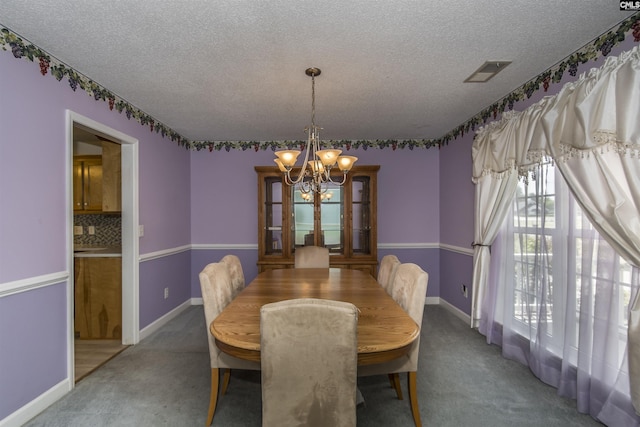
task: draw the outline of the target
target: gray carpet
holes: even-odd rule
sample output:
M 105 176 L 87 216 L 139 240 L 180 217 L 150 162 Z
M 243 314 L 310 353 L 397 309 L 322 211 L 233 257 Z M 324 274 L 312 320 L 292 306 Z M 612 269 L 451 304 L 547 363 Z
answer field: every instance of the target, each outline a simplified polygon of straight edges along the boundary
M 139 344 L 129 348 L 92 374 L 78 383 L 74 390 L 29 422 L 26 426 L 204 426 L 207 412 L 210 382 L 209 360 L 202 306 L 193 306 Z M 418 379 L 418 389 L 422 421 L 425 426 L 601 426 L 590 416 L 577 413 L 574 401 L 558 397 L 555 390 L 536 379 L 526 367 L 501 357 L 499 348 L 485 344 L 484 338 L 442 307 L 430 305 L 426 307 L 423 321 Z M 386 377 L 359 378 L 359 387 L 367 402 L 357 409 L 358 426 L 414 426 L 407 397 L 406 376 L 402 374 L 402 384 L 405 400 L 398 400 Z M 261 426 L 261 393 L 259 372 L 233 371 L 228 394 L 219 399 L 213 426 Z

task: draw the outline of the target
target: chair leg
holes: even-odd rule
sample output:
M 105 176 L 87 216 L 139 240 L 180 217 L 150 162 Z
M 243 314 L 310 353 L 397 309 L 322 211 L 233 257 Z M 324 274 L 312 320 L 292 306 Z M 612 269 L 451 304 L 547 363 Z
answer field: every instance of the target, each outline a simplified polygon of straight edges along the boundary
M 225 368 L 223 375 L 223 379 L 221 391 L 221 395 L 225 395 L 229 384 L 230 378 L 230 372 L 231 370 L 227 368 L 226 370 Z
M 390 386 L 395 389 L 394 376 L 394 374 L 388 374 L 388 378 L 390 382 Z
M 218 393 L 219 383 L 219 368 L 211 368 L 211 385 L 210 402 L 207 419 L 206 426 L 211 426 L 213 418 L 217 404 Z
M 417 391 L 417 372 L 413 371 L 408 373 L 408 384 L 410 403 L 411 408 L 414 421 L 416 427 L 422 427 L 419 408 L 418 404 Z
M 399 375 L 398 373 L 391 373 L 393 374 L 388 374 L 391 385 L 391 386 L 396 392 L 397 396 L 399 400 L 403 400 L 403 395 L 400 382 Z

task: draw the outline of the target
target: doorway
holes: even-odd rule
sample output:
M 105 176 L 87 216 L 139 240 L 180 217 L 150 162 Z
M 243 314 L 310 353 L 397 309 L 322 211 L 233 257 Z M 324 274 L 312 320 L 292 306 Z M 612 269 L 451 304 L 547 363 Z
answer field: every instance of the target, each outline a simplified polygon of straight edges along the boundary
M 68 370 L 71 385 L 84 377 L 128 346 L 139 342 L 138 307 L 138 190 L 138 141 L 127 135 L 73 112 L 67 111 L 67 130 L 69 170 L 78 173 L 74 158 L 79 154 L 90 160 L 94 158 L 105 159 L 117 152 L 118 194 L 118 206 L 112 205 L 107 196 L 116 187 L 100 188 L 95 193 L 105 192 L 104 205 L 77 207 L 77 194 L 85 190 L 69 175 L 69 234 L 69 290 L 69 326 Z M 95 182 L 102 172 L 102 168 L 94 168 L 92 176 Z M 103 281 L 97 286 L 92 287 L 90 278 L 98 278 Z M 91 308 L 83 305 L 90 301 L 92 296 Z M 79 307 L 83 316 L 77 318 Z M 111 276 L 105 284 L 105 276 Z M 101 186 L 93 182 L 96 188 Z

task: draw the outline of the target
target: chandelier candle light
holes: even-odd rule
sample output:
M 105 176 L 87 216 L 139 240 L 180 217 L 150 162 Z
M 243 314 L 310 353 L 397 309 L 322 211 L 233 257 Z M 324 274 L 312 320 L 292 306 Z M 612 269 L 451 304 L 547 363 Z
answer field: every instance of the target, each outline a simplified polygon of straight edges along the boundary
M 341 156 L 342 151 L 338 149 L 321 149 L 321 142 L 319 136 L 320 127 L 315 125 L 315 79 L 322 71 L 318 68 L 309 68 L 304 72 L 312 78 L 312 114 L 311 125 L 305 128 L 308 136 L 304 161 L 297 178 L 291 178 L 291 172 L 301 151 L 297 150 L 282 150 L 274 152 L 277 157 L 274 161 L 283 173 L 286 185 L 297 185 L 302 194 L 317 193 L 323 194 L 327 192 L 329 182 L 338 185 L 344 184 L 349 171 L 357 160 L 355 156 Z M 331 170 L 336 164 L 343 173 L 342 182 L 334 182 L 331 177 Z

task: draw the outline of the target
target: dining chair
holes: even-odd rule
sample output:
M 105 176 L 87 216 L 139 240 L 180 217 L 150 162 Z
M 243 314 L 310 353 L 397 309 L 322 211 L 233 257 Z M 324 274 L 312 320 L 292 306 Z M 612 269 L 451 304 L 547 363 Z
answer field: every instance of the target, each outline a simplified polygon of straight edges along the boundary
M 386 255 L 381 259 L 380 266 L 378 270 L 377 280 L 380 285 L 389 293 L 390 287 L 393 281 L 397 268 L 401 263 L 397 257 L 397 256 L 390 254 L 391 255 Z
M 428 282 L 428 274 L 420 267 L 413 263 L 402 263 L 397 267 L 395 275 L 389 290 L 390 295 L 409 315 L 420 328 L 422 322 Z M 416 427 L 421 427 L 421 422 L 417 396 L 417 374 L 419 350 L 420 336 L 418 336 L 406 354 L 396 359 L 379 364 L 360 366 L 358 370 L 358 376 L 383 375 L 388 375 L 392 385 L 396 392 L 399 400 L 403 399 L 398 373 L 407 372 L 408 386 L 411 410 Z
M 319 427 L 331 426 L 356 427 L 357 345 L 357 332 L 358 310 L 353 304 L 347 302 L 308 298 L 301 298 L 267 304 L 261 307 L 260 316 L 261 353 L 262 427 L 298 426 Z
M 210 358 L 211 372 L 211 384 L 210 401 L 206 426 L 211 425 L 216 408 L 219 390 L 221 395 L 225 395 L 229 382 L 231 369 L 260 370 L 260 363 L 243 360 L 229 355 L 221 351 L 217 346 L 209 329 L 212 322 L 233 299 L 233 288 L 228 265 L 221 263 L 209 263 L 199 274 L 199 278 L 202 294 Z M 220 388 L 220 369 L 224 369 L 222 386 Z
M 233 293 L 233 298 L 244 289 L 245 285 L 245 280 L 242 265 L 240 259 L 235 255 L 228 254 L 223 257 L 220 262 L 228 266 L 231 278 Z
M 294 268 L 329 268 L 329 252 L 328 248 L 315 246 L 304 246 L 295 249 Z

